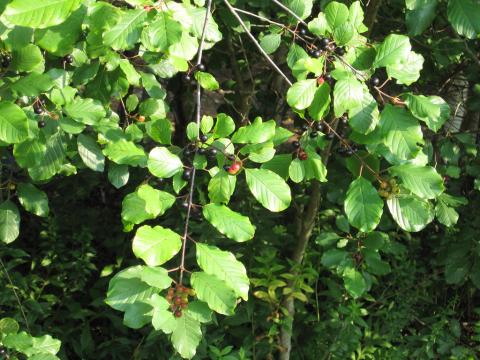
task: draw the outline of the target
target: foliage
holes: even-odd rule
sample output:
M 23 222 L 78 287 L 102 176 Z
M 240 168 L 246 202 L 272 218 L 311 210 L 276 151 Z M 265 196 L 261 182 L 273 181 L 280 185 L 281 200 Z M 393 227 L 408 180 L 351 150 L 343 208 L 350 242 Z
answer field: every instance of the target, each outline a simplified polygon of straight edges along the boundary
M 291 357 L 287 332 L 293 336 L 292 358 L 383 359 L 432 358 L 475 359 L 480 349 L 480 309 L 474 306 L 480 287 L 480 258 L 476 212 L 480 179 L 478 154 L 479 66 L 480 4 L 475 0 L 385 2 L 383 10 L 355 2 L 320 1 L 236 1 L 182 1 L 8 0 L 0 2 L 1 77 L 0 82 L 0 231 L 3 284 L 0 342 L 8 359 L 126 358 L 194 358 L 235 359 Z M 450 84 L 464 84 L 460 95 L 447 92 Z M 379 18 L 372 32 L 371 16 Z

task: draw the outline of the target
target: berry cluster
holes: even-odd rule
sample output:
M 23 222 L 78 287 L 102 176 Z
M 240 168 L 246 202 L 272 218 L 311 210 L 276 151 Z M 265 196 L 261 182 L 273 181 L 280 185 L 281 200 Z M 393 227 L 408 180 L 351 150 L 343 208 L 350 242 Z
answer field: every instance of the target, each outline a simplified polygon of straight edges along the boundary
M 170 305 L 171 310 L 177 318 L 182 316 L 182 311 L 188 307 L 188 301 L 189 303 L 188 296 L 195 296 L 195 291 L 186 287 L 182 285 L 176 285 L 176 288 L 172 287 L 168 289 L 168 292 L 166 298 Z
M 2 54 L 0 58 L 0 63 L 1 67 L 5 68 L 9 67 L 10 64 L 12 59 L 10 55 L 8 54 Z
M 74 60 L 74 57 L 70 54 L 66 56 L 65 55 L 64 60 L 65 62 L 70 65 L 73 64 Z
M 189 82 L 191 82 L 192 85 L 196 83 L 195 82 L 192 78 L 192 74 L 193 74 L 197 71 L 202 71 L 202 72 L 206 70 L 206 66 L 203 64 L 201 63 L 197 65 L 189 69 L 189 70 L 184 76 L 184 81 Z
M 400 191 L 399 187 L 395 179 L 391 178 L 386 181 L 381 181 L 380 184 L 380 189 L 378 190 L 378 194 L 382 197 L 386 199 L 390 199 L 396 195 L 398 195 Z

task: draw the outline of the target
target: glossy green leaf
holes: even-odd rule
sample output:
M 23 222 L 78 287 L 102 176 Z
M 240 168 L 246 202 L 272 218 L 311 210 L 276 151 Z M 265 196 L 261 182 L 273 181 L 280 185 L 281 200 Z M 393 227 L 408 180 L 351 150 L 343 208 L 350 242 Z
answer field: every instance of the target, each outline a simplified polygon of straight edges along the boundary
M 17 187 L 17 192 L 19 200 L 22 206 L 28 211 L 38 216 L 44 217 L 48 216 L 49 212 L 49 208 L 48 199 L 47 195 L 42 191 L 33 185 L 29 183 L 20 183 Z
M 20 229 L 20 215 L 17 206 L 13 203 L 11 201 L 7 200 L 0 205 L 0 241 L 4 243 L 8 244 L 12 242 L 18 237 Z
M 317 87 L 317 83 L 316 79 L 309 79 L 307 80 L 301 80 L 293 84 L 290 88 L 287 93 L 287 101 L 290 106 L 298 110 L 302 110 L 307 108 L 311 105 L 314 98 Z
M 399 226 L 401 228 L 406 231 L 413 232 L 417 232 L 425 228 L 433 219 L 433 210 L 431 205 L 426 201 L 419 198 L 414 195 L 404 195 L 387 200 L 388 207 L 393 218 Z
M 156 147 L 150 151 L 147 165 L 150 172 L 155 176 L 162 178 L 168 178 L 173 176 L 183 170 L 183 165 L 180 159 L 177 155 L 171 153 L 167 148 L 161 147 Z
M 88 99 L 76 98 L 74 101 L 66 105 L 64 108 L 65 113 L 70 117 L 75 120 L 88 125 L 96 125 L 100 120 L 106 116 L 106 112 L 104 108 L 100 102 L 96 100 L 92 99 Z
M 449 0 L 447 10 L 448 19 L 457 33 L 466 37 L 466 38 L 473 39 L 477 38 L 480 33 L 480 8 L 477 0 Z
M 29 134 L 28 130 L 29 126 L 27 117 L 20 107 L 12 103 L 4 101 L 0 101 L 0 140 L 7 143 L 12 144 L 19 143 L 27 139 Z
M 193 272 L 190 279 L 193 289 L 196 291 L 198 299 L 206 302 L 211 309 L 220 314 L 227 315 L 232 315 L 236 306 L 236 297 L 235 292 L 228 287 L 227 283 L 216 276 L 205 272 Z
M 142 148 L 134 143 L 121 138 L 119 140 L 108 143 L 106 147 L 103 150 L 104 155 L 114 162 L 119 165 L 125 165 L 145 167 L 147 164 L 147 156 Z
M 340 26 L 348 20 L 349 16 L 349 11 L 348 7 L 344 4 L 335 1 L 331 1 L 325 8 L 325 16 L 327 21 L 330 28 L 334 30 Z
M 233 211 L 224 205 L 216 204 L 212 204 L 214 203 L 203 206 L 203 215 L 217 230 L 229 238 L 239 242 L 243 242 L 252 239 L 255 232 L 255 228 L 251 223 L 249 218 Z
M 236 295 L 243 298 L 246 302 L 248 300 L 249 282 L 245 267 L 241 262 L 239 262 L 231 252 L 221 250 L 217 247 L 199 243 L 196 243 L 196 252 L 197 262 L 203 271 L 209 274 L 214 275 L 224 281 L 231 289 L 235 291 Z
M 104 172 L 105 158 L 99 146 L 95 140 L 89 136 L 80 134 L 77 139 L 78 152 L 84 163 L 87 167 L 95 171 Z
M 270 170 L 262 169 L 245 169 L 246 180 L 249 188 L 254 197 L 267 209 L 273 212 L 279 212 L 285 210 L 290 205 L 291 199 L 291 194 L 289 186 L 286 183 L 280 176 Z
M 158 226 L 153 227 L 147 226 L 142 226 L 137 231 L 132 243 L 133 252 L 135 256 L 144 260 L 147 265 L 152 266 L 158 266 L 163 264 L 175 256 L 181 248 L 182 244 L 181 237 L 176 233 L 169 229 Z
M 215 91 L 213 90 L 218 90 L 220 86 L 218 82 L 212 74 L 204 72 L 198 71 L 195 74 L 195 78 L 201 86 L 203 88 L 206 90 Z
M 383 42 L 378 46 L 377 51 L 374 63 L 375 68 L 386 66 L 401 62 L 403 60 L 407 57 L 411 50 L 410 42 L 408 37 L 404 35 L 391 34 L 387 36 Z
M 202 335 L 200 324 L 200 322 L 196 319 L 187 311 L 182 314 L 182 316 L 175 319 L 176 326 L 172 333 L 172 337 L 171 338 L 173 346 L 178 353 L 184 358 L 190 359 L 194 357 L 196 353 L 196 349 L 201 341 Z
M 142 9 L 136 9 L 134 10 L 128 10 L 123 12 L 122 15 L 117 24 L 103 34 L 104 44 L 110 46 L 115 50 L 123 50 L 132 48 L 139 39 L 142 31 L 142 25 L 148 13 Z
M 405 103 L 414 116 L 425 122 L 430 129 L 436 132 L 439 130 L 450 117 L 450 106 L 441 98 L 437 96 L 430 96 L 428 97 L 421 95 L 406 94 L 405 99 Z
M 340 116 L 349 110 L 357 108 L 362 105 L 363 93 L 363 89 L 362 85 L 359 81 L 352 77 L 347 77 L 336 82 L 333 95 L 334 99 L 334 110 L 336 116 Z
M 427 166 L 419 166 L 412 164 L 404 164 L 390 168 L 389 170 L 391 174 L 399 177 L 402 181 L 402 185 L 413 193 L 422 198 L 429 199 L 433 199 L 439 196 L 445 189 L 442 178 L 433 167 Z

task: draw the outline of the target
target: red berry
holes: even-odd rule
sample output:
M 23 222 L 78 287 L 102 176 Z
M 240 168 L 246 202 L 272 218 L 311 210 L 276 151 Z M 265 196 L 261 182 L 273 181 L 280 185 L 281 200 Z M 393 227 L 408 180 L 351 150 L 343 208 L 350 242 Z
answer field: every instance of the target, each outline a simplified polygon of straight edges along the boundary
M 241 163 L 237 162 L 234 162 L 230 167 L 228 170 L 228 172 L 232 175 L 234 175 L 238 173 L 238 172 L 241 168 Z
M 303 161 L 307 160 L 308 158 L 308 154 L 304 151 L 303 150 L 298 153 L 298 158 Z
M 145 5 L 144 8 L 144 10 L 148 12 L 152 10 L 153 10 L 154 7 L 152 6 Z
M 318 85 L 322 85 L 325 81 L 323 77 L 321 77 L 317 79 L 317 81 Z
M 175 310 L 174 316 L 178 318 L 182 316 L 182 312 L 181 310 L 177 310 L 176 312 Z
M 182 298 L 177 296 L 176 298 L 175 296 L 174 302 L 176 305 L 180 305 L 182 302 Z

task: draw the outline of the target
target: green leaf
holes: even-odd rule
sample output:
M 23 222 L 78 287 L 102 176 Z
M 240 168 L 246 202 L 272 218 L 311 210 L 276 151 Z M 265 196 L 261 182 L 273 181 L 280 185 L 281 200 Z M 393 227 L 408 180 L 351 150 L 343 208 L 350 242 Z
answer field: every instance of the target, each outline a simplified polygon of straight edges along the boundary
M 330 93 L 331 89 L 328 83 L 324 82 L 321 86 L 318 87 L 316 91 L 312 102 L 308 109 L 309 115 L 315 120 L 320 121 L 328 112 L 330 104 Z
M 46 92 L 52 88 L 54 84 L 51 78 L 48 74 L 42 74 L 34 72 L 22 77 L 11 86 L 12 91 L 21 96 L 37 96 L 42 93 Z
M 313 0 L 286 0 L 284 2 L 287 7 L 299 17 L 302 19 L 304 19 L 310 16 L 313 4 Z M 292 16 L 288 16 L 291 20 L 292 21 L 297 22 L 297 19 Z
M 480 8 L 477 0 L 449 0 L 447 10 L 448 19 L 457 33 L 466 37 L 466 38 L 473 39 L 477 38 L 480 33 Z
M 155 18 L 144 30 L 142 34 L 142 42 L 148 50 L 158 52 L 167 50 L 169 46 L 174 44 L 181 40 L 182 28 L 181 24 L 171 18 L 170 13 L 161 11 L 157 14 Z
M 235 123 L 233 119 L 229 116 L 223 113 L 219 113 L 221 114 L 218 114 L 213 132 L 214 132 L 214 137 L 219 138 L 227 137 L 228 136 L 234 131 L 235 131 Z
M 436 132 L 439 130 L 450 117 L 450 106 L 441 98 L 437 96 L 430 96 L 428 97 L 421 95 L 406 94 L 405 99 L 405 103 L 413 115 L 419 119 L 425 122 L 430 129 Z
M 420 35 L 430 26 L 434 19 L 436 15 L 436 10 L 438 2 L 437 0 L 415 0 L 411 1 L 406 1 L 407 8 L 406 15 L 406 23 L 409 35 L 414 36 Z
M 175 319 L 176 325 L 173 331 L 171 339 L 173 346 L 178 353 L 184 358 L 190 359 L 194 357 L 196 353 L 196 349 L 202 338 L 200 322 L 192 316 L 188 310 L 183 312 L 182 316 Z
M 307 80 L 301 80 L 293 84 L 290 88 L 287 93 L 287 101 L 290 106 L 298 110 L 303 110 L 309 107 L 314 99 L 315 94 L 317 87 L 317 79 L 309 79 Z
M 156 77 L 152 74 L 141 72 L 142 85 L 150 96 L 157 99 L 165 99 L 166 95 L 166 91 L 162 88 L 161 84 L 157 81 Z
M 387 72 L 388 76 L 396 79 L 398 84 L 410 85 L 418 80 L 420 76 L 420 72 L 423 67 L 424 60 L 423 56 L 412 51 L 400 61 L 396 63 L 387 66 Z
M 224 205 L 216 204 L 208 204 L 203 207 L 203 215 L 218 231 L 229 238 L 239 242 L 243 242 L 252 239 L 255 232 L 255 228 L 251 223 L 249 218 L 233 211 Z
M 197 52 L 198 48 L 198 42 L 196 38 L 191 36 L 186 32 L 184 31 L 179 41 L 175 43 L 169 47 L 169 51 L 170 55 L 184 60 L 189 61 L 193 59 Z
M 356 34 L 355 28 L 353 24 L 348 21 L 341 25 L 336 28 L 335 29 L 333 35 L 334 39 L 338 45 L 345 45 L 349 43 L 354 37 Z
M 121 69 L 122 70 L 126 77 L 129 84 L 137 86 L 141 83 L 140 82 L 141 76 L 140 75 L 135 68 L 130 62 L 130 61 L 126 59 L 123 59 L 119 61 L 120 70 Z
M 118 273 L 110 280 L 107 295 L 105 302 L 114 309 L 121 311 L 126 311 L 130 305 L 136 302 L 144 302 L 151 298 L 153 294 L 157 293 L 158 289 L 154 288 L 143 281 L 141 279 L 142 266 L 133 266 L 135 267 L 130 267 Z
M 239 128 L 233 135 L 231 141 L 234 143 L 249 144 L 256 144 L 265 142 L 272 139 L 275 135 L 275 131 L 276 125 L 274 119 L 263 123 L 261 118 L 257 116 L 254 120 L 252 124 Z
M 371 133 L 375 129 L 378 124 L 379 120 L 379 112 L 378 108 L 377 103 L 373 97 L 368 90 L 364 88 L 363 91 L 363 95 L 361 99 L 361 103 L 357 106 L 350 109 L 349 114 L 349 123 L 353 130 L 357 132 L 365 135 Z
M 19 331 L 19 326 L 18 322 L 14 319 L 13 318 L 5 317 L 0 320 L 0 334 L 2 335 L 11 334 L 15 334 Z
M 263 36 L 260 40 L 260 45 L 267 54 L 271 54 L 275 52 L 279 47 L 281 42 L 281 34 L 270 34 Z
M 138 146 L 133 142 L 120 138 L 121 139 L 108 143 L 107 145 L 103 150 L 104 155 L 114 162 L 120 165 L 125 165 L 145 167 L 147 164 L 147 157 L 142 147 Z
M 357 108 L 362 105 L 363 94 L 364 92 L 362 84 L 359 81 L 352 77 L 347 77 L 336 82 L 334 89 L 334 104 L 335 116 L 340 116 L 349 110 Z
M 419 198 L 414 195 L 402 195 L 388 200 L 386 201 L 391 214 L 396 223 L 404 230 L 410 232 L 417 232 L 425 228 L 433 219 L 433 210 L 430 204 L 426 201 Z
M 355 299 L 361 296 L 367 289 L 366 281 L 365 280 L 361 273 L 352 267 L 347 267 L 344 271 L 342 275 L 347 292 Z
M 182 244 L 181 236 L 169 229 L 158 226 L 153 227 L 147 226 L 142 226 L 137 231 L 132 243 L 133 252 L 135 256 L 144 260 L 147 265 L 152 266 L 158 266 L 163 264 L 171 259 L 180 251 Z
M 195 73 L 195 79 L 198 81 L 202 88 L 203 88 L 210 91 L 218 90 L 220 88 L 219 84 L 215 78 L 214 76 L 209 73 L 198 71 L 196 72 Z
M 34 28 L 45 28 L 59 24 L 65 21 L 70 14 L 79 7 L 83 0 L 44 0 L 40 1 L 34 0 L 14 0 L 8 4 L 2 16 L 9 22 L 16 25 Z
M 245 169 L 245 172 L 247 184 L 252 194 L 264 207 L 273 212 L 279 212 L 285 210 L 290 205 L 291 199 L 291 194 L 289 186 L 286 183 L 280 176 L 270 170 L 262 169 Z
M 417 155 L 421 148 L 419 145 L 424 144 L 421 128 L 417 120 L 403 108 L 397 107 L 387 104 L 381 114 L 380 123 L 380 128 L 381 134 L 384 143 L 391 152 L 399 158 L 403 160 L 413 159 Z
M 138 301 L 128 306 L 125 311 L 123 322 L 124 325 L 133 329 L 139 329 L 151 322 L 151 313 L 153 308 L 149 303 L 143 302 Z
M 140 38 L 142 31 L 142 25 L 147 16 L 147 12 L 143 9 L 136 9 L 134 10 L 127 10 L 122 13 L 122 15 L 117 24 L 103 34 L 104 43 L 116 50 L 120 50 L 131 49 L 137 42 Z
M 207 115 L 203 115 L 201 119 L 200 125 L 200 129 L 203 134 L 206 134 L 210 132 L 214 124 L 213 117 Z
M 49 212 L 48 198 L 46 194 L 42 191 L 33 185 L 29 183 L 19 183 L 17 187 L 17 192 L 21 205 L 28 211 L 38 216 L 44 217 L 48 216 Z
M 156 147 L 150 151 L 147 165 L 150 172 L 155 176 L 161 178 L 169 178 L 182 171 L 183 169 L 183 165 L 180 159 L 177 155 L 171 153 L 167 148 L 161 147 Z
M 171 145 L 172 126 L 171 122 L 167 119 L 155 119 L 157 120 L 150 121 L 146 123 L 146 129 L 147 133 L 152 139 L 161 144 Z
M 327 171 L 326 167 L 323 162 L 321 157 L 314 149 L 308 148 L 306 150 L 308 157 L 304 162 L 305 172 L 305 179 L 308 180 L 315 179 L 321 182 L 326 182 Z
M 408 36 L 392 34 L 386 37 L 382 43 L 378 46 L 376 55 L 374 63 L 374 68 L 391 65 L 398 63 L 407 58 L 407 57 L 411 50 L 411 46 Z
M 335 1 L 331 1 L 326 7 L 324 12 L 327 22 L 331 29 L 335 30 L 335 29 L 343 24 L 348 20 L 349 16 L 349 11 L 348 7 L 344 4 Z
M 349 10 L 349 21 L 354 25 L 355 29 L 361 33 L 367 30 L 367 29 L 363 24 L 364 16 L 364 12 L 362 8 L 362 5 L 360 1 L 355 1 L 350 5 Z
M 104 172 L 105 158 L 100 148 L 95 140 L 89 136 L 80 134 L 77 139 L 78 151 L 80 156 L 87 167 L 95 171 Z
M 164 214 L 175 202 L 175 197 L 169 193 L 155 189 L 148 185 L 141 185 L 135 192 L 128 195 L 124 198 L 122 205 L 122 219 L 128 223 L 138 224 L 146 220 L 155 218 Z
M 35 181 L 41 181 L 50 179 L 60 171 L 61 171 L 65 158 L 65 147 L 63 142 L 61 133 L 56 133 L 47 139 L 45 151 L 41 155 L 40 161 L 28 169 L 30 177 Z M 41 148 L 44 147 L 42 143 Z
M 12 52 L 12 62 L 10 66 L 13 69 L 19 72 L 31 72 L 33 71 L 41 73 L 45 70 L 45 61 L 41 51 L 39 47 L 32 44 L 29 44 L 24 47 L 17 49 Z
M 210 308 L 216 312 L 225 315 L 233 315 L 236 304 L 236 296 L 234 291 L 228 287 L 227 283 L 214 275 L 203 272 L 193 272 L 190 279 L 193 288 L 197 294 L 197 298 L 207 303 Z
M 344 250 L 338 249 L 332 249 L 325 251 L 322 255 L 321 260 L 321 264 L 326 267 L 329 268 L 340 266 L 343 264 L 348 257 L 348 253 Z M 337 237 L 335 237 L 335 240 L 337 240 Z
M 8 244 L 14 241 L 18 237 L 20 228 L 20 215 L 17 206 L 13 203 L 11 201 L 7 200 L 0 205 L 0 241 L 4 243 Z
M 459 218 L 459 215 L 457 211 L 453 208 L 449 206 L 444 202 L 443 202 L 440 198 L 435 207 L 435 215 L 439 222 L 444 225 L 448 227 L 454 226 L 457 222 Z
M 301 160 L 297 158 L 293 160 L 292 160 L 289 167 L 289 176 L 292 181 L 296 183 L 299 183 L 303 181 L 305 177 L 305 168 L 304 161 Z
M 230 176 L 226 171 L 220 170 L 210 179 L 208 186 L 209 197 L 211 202 L 216 203 L 229 203 L 230 199 L 234 192 L 236 184 L 236 176 Z
M 196 252 L 197 262 L 201 269 L 208 274 L 214 275 L 225 282 L 231 289 L 235 291 L 236 295 L 242 298 L 246 301 L 248 300 L 249 282 L 245 267 L 241 262 L 239 262 L 231 252 L 221 250 L 217 247 L 199 243 L 196 243 Z
M 29 128 L 28 120 L 25 114 L 20 107 L 12 103 L 4 101 L 0 101 L 0 140 L 7 143 L 12 144 L 16 144 L 22 142 L 28 138 L 29 134 L 28 128 Z
M 308 23 L 308 28 L 311 33 L 317 36 L 322 36 L 326 34 L 327 32 L 331 32 L 326 18 L 324 13 L 320 12 L 317 17 Z
M 399 177 L 402 181 L 403 186 L 421 198 L 429 199 L 433 199 L 439 196 L 445 189 L 441 175 L 431 166 L 419 166 L 412 164 L 404 164 L 392 167 L 389 170 L 391 174 Z
M 110 163 L 108 171 L 108 178 L 110 182 L 114 187 L 118 189 L 124 186 L 128 183 L 129 177 L 129 170 L 127 165 L 119 165 L 114 163 Z
M 383 212 L 383 202 L 371 182 L 362 177 L 359 177 L 351 183 L 347 192 L 344 206 L 346 214 L 350 224 L 363 232 L 369 232 L 375 229 L 379 223 Z
M 86 7 L 82 6 L 71 14 L 64 22 L 58 25 L 35 31 L 35 40 L 37 45 L 51 53 L 61 57 L 71 53 L 75 44 L 81 33 L 81 27 L 87 11 Z
M 157 294 L 154 294 L 148 303 L 153 307 L 152 316 L 152 325 L 155 330 L 160 330 L 167 334 L 172 333 L 175 329 L 177 325 L 176 319 L 173 313 L 169 310 L 170 305 L 166 299 L 162 297 Z
M 106 112 L 104 108 L 101 103 L 97 100 L 91 99 L 83 99 L 77 97 L 74 101 L 67 104 L 64 108 L 65 113 L 70 117 L 75 120 L 79 122 L 83 123 L 87 125 L 95 125 L 102 119 L 106 117 Z

